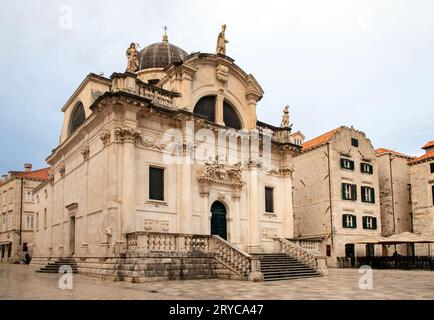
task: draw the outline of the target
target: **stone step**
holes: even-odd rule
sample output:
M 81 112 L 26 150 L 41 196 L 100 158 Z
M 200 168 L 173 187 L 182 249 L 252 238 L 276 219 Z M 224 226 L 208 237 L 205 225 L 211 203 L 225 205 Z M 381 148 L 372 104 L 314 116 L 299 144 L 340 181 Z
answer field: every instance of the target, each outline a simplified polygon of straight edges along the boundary
M 289 280 L 302 279 L 307 278 L 320 277 L 320 274 L 316 275 L 301 275 L 285 277 L 278 277 L 264 278 L 264 281 L 278 281 Z

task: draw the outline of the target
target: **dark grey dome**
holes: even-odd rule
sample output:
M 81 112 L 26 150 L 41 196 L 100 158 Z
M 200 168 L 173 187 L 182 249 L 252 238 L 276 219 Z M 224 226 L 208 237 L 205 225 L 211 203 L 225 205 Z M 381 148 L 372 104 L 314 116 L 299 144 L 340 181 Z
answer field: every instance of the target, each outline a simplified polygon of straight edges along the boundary
M 170 43 L 165 39 L 161 42 L 152 44 L 142 49 L 139 53 L 139 70 L 147 69 L 152 68 L 163 68 L 173 62 L 181 61 L 188 55 L 185 51 L 178 47 Z

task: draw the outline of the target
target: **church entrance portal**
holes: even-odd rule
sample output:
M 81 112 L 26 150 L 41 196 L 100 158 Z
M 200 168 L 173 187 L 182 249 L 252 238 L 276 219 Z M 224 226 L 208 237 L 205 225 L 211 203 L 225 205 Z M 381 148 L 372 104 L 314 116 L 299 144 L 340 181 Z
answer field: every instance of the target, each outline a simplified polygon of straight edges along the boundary
M 224 205 L 220 202 L 216 201 L 212 204 L 211 209 L 211 234 L 214 235 L 218 235 L 222 238 L 226 240 L 227 240 L 227 228 L 226 213 L 226 209 Z

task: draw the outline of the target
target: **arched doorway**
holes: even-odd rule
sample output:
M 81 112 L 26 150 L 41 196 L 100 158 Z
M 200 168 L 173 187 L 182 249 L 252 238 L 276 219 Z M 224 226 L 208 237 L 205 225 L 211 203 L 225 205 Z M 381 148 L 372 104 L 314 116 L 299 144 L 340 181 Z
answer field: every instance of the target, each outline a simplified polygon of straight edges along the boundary
M 218 235 L 222 238 L 226 240 L 227 240 L 227 228 L 226 213 L 226 209 L 224 205 L 220 202 L 216 201 L 212 204 L 211 209 L 211 234 L 214 235 Z

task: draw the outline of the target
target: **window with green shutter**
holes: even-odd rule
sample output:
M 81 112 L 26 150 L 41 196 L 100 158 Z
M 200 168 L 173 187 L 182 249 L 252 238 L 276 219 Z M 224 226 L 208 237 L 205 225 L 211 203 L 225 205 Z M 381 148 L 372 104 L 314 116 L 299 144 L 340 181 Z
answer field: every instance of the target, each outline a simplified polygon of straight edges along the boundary
M 376 230 L 377 228 L 377 218 L 375 217 L 367 216 L 363 216 L 362 219 L 363 225 L 363 229 Z
M 342 183 L 342 199 L 345 200 L 353 200 L 353 201 L 357 200 L 357 186 L 355 185 L 350 184 L 346 183 Z
M 353 228 L 353 229 L 357 228 L 357 219 L 355 215 L 347 214 L 343 214 L 342 217 L 342 224 L 343 228 Z
M 360 169 L 362 173 L 371 174 L 373 174 L 373 166 L 371 164 L 362 162 L 360 165 Z
M 354 161 L 345 158 L 341 158 L 340 160 L 340 164 L 342 169 L 353 170 L 354 170 L 355 166 L 354 165 Z
M 369 203 L 375 203 L 375 192 L 374 188 L 365 186 L 362 186 L 361 189 L 361 198 L 362 202 Z

